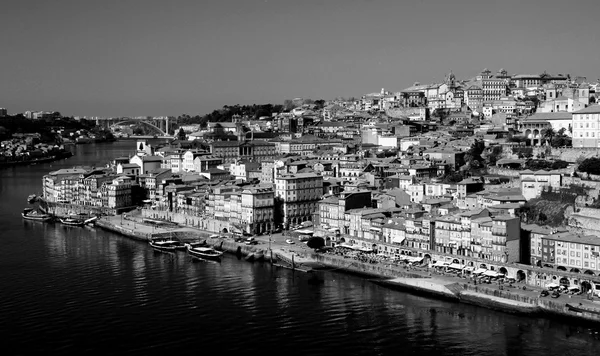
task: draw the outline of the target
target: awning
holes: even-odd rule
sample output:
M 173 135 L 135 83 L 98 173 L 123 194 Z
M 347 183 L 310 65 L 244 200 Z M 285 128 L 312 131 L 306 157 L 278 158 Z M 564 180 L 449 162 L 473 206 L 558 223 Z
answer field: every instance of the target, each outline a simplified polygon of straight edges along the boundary
M 302 230 L 297 230 L 294 232 L 301 234 L 313 234 L 313 230 L 304 229 Z
M 431 266 L 436 267 L 444 267 L 448 265 L 446 262 L 441 261 L 437 261 Z
M 453 263 L 448 266 L 448 267 L 454 269 L 462 270 L 465 267 L 462 265 L 457 263 Z
M 407 259 L 409 262 L 413 262 L 413 263 L 417 262 L 421 262 L 423 259 L 423 257 L 414 257 L 408 256 Z
M 345 244 L 347 243 L 343 243 L 338 245 L 340 247 L 342 247 L 352 249 L 353 249 L 355 248 L 351 245 Z
M 572 291 L 573 290 L 579 290 L 579 287 L 576 286 L 572 286 L 567 289 Z
M 479 268 L 472 273 L 474 274 L 481 274 L 487 271 L 487 269 Z
M 548 284 L 545 286 L 548 288 L 557 288 L 560 286 L 556 283 L 552 282 Z
M 499 274 L 494 271 L 488 270 L 486 270 L 483 274 L 484 276 L 493 277 L 497 277 L 498 275 Z
M 469 271 L 470 272 L 474 270 L 476 268 L 473 266 L 468 266 L 464 268 L 465 271 Z

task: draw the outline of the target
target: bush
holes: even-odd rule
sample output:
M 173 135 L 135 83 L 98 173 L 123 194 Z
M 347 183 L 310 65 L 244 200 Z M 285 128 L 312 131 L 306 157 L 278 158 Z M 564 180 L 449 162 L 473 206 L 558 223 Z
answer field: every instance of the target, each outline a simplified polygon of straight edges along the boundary
M 590 174 L 599 175 L 600 175 L 600 158 L 594 157 L 583 160 L 578 167 L 578 171 Z

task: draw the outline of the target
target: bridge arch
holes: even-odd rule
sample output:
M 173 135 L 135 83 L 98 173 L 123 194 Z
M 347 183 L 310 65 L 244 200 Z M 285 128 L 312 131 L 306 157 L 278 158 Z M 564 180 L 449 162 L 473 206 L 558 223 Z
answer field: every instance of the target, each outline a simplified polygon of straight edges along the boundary
M 132 123 L 138 124 L 142 124 L 148 127 L 152 128 L 157 131 L 163 136 L 167 136 L 168 134 L 166 133 L 160 128 L 150 123 L 143 120 L 127 119 L 122 119 L 124 120 L 120 120 L 115 123 L 111 125 L 111 128 L 125 124 Z

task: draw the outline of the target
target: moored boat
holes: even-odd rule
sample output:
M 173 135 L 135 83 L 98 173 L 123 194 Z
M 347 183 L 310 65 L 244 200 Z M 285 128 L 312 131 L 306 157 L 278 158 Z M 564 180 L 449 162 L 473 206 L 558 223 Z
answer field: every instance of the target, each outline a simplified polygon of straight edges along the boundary
M 195 244 L 186 244 L 187 250 L 189 255 L 200 258 L 204 259 L 220 261 L 223 252 L 218 251 L 210 247 L 204 246 L 192 246 Z
M 25 208 L 21 214 L 24 219 L 38 221 L 48 221 L 52 219 L 52 216 L 49 214 L 42 213 L 32 208 Z
M 36 194 L 32 194 L 28 196 L 27 201 L 30 204 L 32 204 L 36 202 L 38 198 Z
M 66 217 L 68 218 L 60 218 L 59 221 L 63 224 L 71 226 L 83 226 L 85 223 L 85 221 L 80 219 L 71 217 Z
M 171 239 L 167 239 L 161 238 L 163 239 L 153 239 L 149 241 L 150 246 L 155 250 L 160 251 L 173 252 L 179 250 L 185 250 L 186 246 L 181 243 L 180 241 Z

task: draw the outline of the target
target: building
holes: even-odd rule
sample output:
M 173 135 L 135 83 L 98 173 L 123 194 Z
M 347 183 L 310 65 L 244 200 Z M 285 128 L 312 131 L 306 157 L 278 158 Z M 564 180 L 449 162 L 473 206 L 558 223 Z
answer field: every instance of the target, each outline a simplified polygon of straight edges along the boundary
M 573 112 L 572 117 L 572 121 L 573 139 L 572 143 L 573 147 L 591 147 L 595 148 L 600 147 L 599 139 L 600 129 L 600 105 L 594 105 L 578 111 Z
M 536 172 L 530 170 L 527 170 L 519 172 L 521 184 L 521 193 L 527 200 L 535 198 L 540 196 L 543 190 L 549 187 L 558 189 L 562 187 L 562 173 L 555 171 L 548 171 L 540 170 Z
M 212 155 L 223 159 L 225 163 L 232 163 L 239 159 L 255 162 L 261 162 L 264 160 L 272 159 L 276 155 L 275 150 L 275 144 L 273 143 L 261 140 L 254 140 L 250 141 L 217 141 L 210 144 L 210 150 Z
M 570 232 L 557 232 L 555 233 L 541 236 L 542 254 L 542 265 L 554 267 L 559 270 L 576 273 L 592 274 L 597 275 L 600 271 L 600 239 L 596 236 L 584 235 L 580 235 Z
M 107 207 L 112 209 L 116 209 L 128 207 L 132 207 L 132 179 L 127 176 L 121 176 L 112 180 L 111 184 L 105 185 L 107 200 Z
M 288 174 L 275 177 L 275 195 L 279 203 L 278 207 L 282 224 L 287 228 L 291 225 L 313 220 L 313 214 L 318 212 L 318 203 L 323 193 L 323 177 L 315 173 L 299 173 L 295 174 Z
M 269 232 L 274 229 L 274 192 L 272 187 L 257 186 L 241 189 L 241 219 L 240 223 L 245 227 L 245 231 L 252 234 L 257 234 Z
M 340 229 L 340 231 L 344 231 L 345 218 L 344 215 L 348 210 L 362 208 L 371 206 L 371 191 L 353 191 L 351 192 L 343 192 L 338 196 L 333 196 L 325 198 L 318 202 L 319 210 L 319 223 L 332 229 Z
M 163 162 L 163 157 L 159 156 L 150 156 L 146 155 L 142 156 L 134 155 L 136 156 L 131 157 L 129 161 L 130 164 L 137 164 L 140 168 L 140 174 L 147 174 L 152 171 L 160 169 Z

